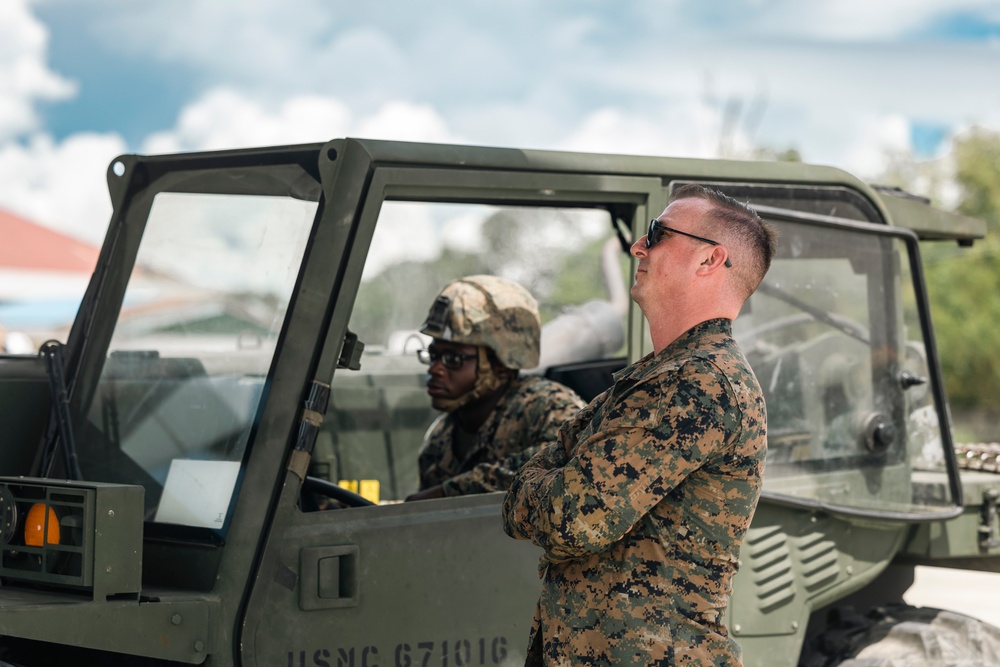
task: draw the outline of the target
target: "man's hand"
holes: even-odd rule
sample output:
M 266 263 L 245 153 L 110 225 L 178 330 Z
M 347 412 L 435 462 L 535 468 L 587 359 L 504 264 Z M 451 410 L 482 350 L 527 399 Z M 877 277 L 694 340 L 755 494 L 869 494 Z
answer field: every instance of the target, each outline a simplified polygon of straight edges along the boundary
M 408 496 L 405 500 L 406 502 L 431 499 L 441 498 L 445 497 L 442 485 L 437 485 L 415 493 Z

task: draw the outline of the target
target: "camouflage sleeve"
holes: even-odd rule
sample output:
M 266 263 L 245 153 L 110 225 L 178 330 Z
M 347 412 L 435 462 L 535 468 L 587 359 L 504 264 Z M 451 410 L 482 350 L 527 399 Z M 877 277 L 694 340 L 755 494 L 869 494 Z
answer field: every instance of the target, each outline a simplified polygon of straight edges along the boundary
M 601 396 L 579 412 L 575 418 L 567 421 L 561 426 L 556 439 L 543 445 L 534 454 L 518 471 L 505 498 L 502 511 L 505 532 L 516 539 L 531 540 L 533 536 L 526 529 L 529 524 L 519 522 L 509 518 L 515 516 L 514 504 L 517 496 L 513 491 L 513 486 L 516 482 L 516 477 L 527 474 L 534 475 L 538 473 L 561 468 L 569 462 L 579 431 L 593 420 L 596 405 L 600 404 Z M 525 467 L 531 470 L 526 472 Z
M 538 458 L 530 460 L 515 478 L 504 503 L 505 530 L 514 537 L 528 539 L 544 548 L 549 561 L 569 560 L 603 550 L 620 539 L 676 486 L 711 457 L 719 453 L 739 428 L 741 419 L 735 397 L 727 382 L 719 382 L 720 370 L 708 361 L 698 360 L 686 364 L 681 376 L 660 377 L 639 385 L 612 406 L 606 406 L 604 422 L 582 441 L 562 443 L 573 455 L 562 468 L 544 468 Z
M 455 476 L 442 482 L 442 488 L 445 495 L 450 496 L 492 492 L 506 490 L 509 486 L 518 469 L 538 450 L 540 446 L 534 446 L 521 452 L 515 453 L 492 462 L 479 464 L 472 470 Z
M 508 490 L 515 474 L 544 444 L 555 440 L 561 426 L 576 415 L 585 404 L 572 390 L 555 383 L 548 383 L 547 391 L 533 395 L 532 399 L 524 408 L 521 418 L 523 425 L 519 438 L 522 442 L 522 448 L 493 460 L 478 464 L 471 470 L 453 477 L 441 484 L 446 496 Z
M 450 441 L 450 430 L 446 428 L 447 414 L 442 414 L 435 419 L 427 430 L 423 438 L 423 443 L 418 453 L 419 490 L 424 490 L 437 485 L 445 478 L 446 472 L 441 470 L 439 465 L 444 456 L 444 452 Z

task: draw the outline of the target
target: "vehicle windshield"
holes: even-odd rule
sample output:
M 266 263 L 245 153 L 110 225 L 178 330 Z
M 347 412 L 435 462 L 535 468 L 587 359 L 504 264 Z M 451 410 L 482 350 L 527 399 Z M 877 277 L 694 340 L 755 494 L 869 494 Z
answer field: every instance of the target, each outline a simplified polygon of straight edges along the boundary
M 916 285 L 910 270 L 911 253 L 905 237 L 837 227 L 779 221 L 780 249 L 763 284 L 745 306 L 733 329 L 763 388 L 768 412 L 768 452 L 764 491 L 800 500 L 881 513 L 922 513 L 954 507 L 946 476 L 941 421 L 930 385 L 932 380 Z M 938 476 L 922 476 L 927 470 Z
M 315 202 L 286 197 L 162 192 L 155 196 L 94 398 L 82 426 L 77 424 L 80 465 L 87 479 L 144 485 L 146 521 L 212 528 L 224 527 L 258 409 L 317 206 Z

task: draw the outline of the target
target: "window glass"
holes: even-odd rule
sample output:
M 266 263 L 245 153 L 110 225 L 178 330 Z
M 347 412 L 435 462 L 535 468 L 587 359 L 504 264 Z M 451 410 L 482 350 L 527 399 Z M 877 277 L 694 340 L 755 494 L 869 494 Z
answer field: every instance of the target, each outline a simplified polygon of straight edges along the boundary
M 155 196 L 96 394 L 78 439 L 80 465 L 88 479 L 141 484 L 146 488 L 147 521 L 222 529 L 265 385 L 267 375 L 315 213 L 317 203 L 281 197 L 177 193 L 164 192 Z
M 765 491 L 833 505 L 877 511 L 908 512 L 951 508 L 946 478 L 941 474 L 930 487 L 913 470 L 938 469 L 944 459 L 940 424 L 929 389 L 929 376 L 917 302 L 904 240 L 839 228 L 779 222 L 780 250 L 762 286 L 746 305 L 733 328 L 763 388 L 768 412 L 768 454 L 765 478 Z
M 419 362 L 416 353 L 431 341 L 417 332 L 437 294 L 450 281 L 467 275 L 490 274 L 514 280 L 530 290 L 538 301 L 543 325 L 540 367 L 521 372 L 543 374 L 549 367 L 587 359 L 619 358 L 624 366 L 629 256 L 622 251 L 607 211 L 593 208 L 510 207 L 471 204 L 392 201 L 382 205 L 349 326 L 365 344 L 360 372 L 338 371 L 333 381 L 331 407 L 314 451 L 312 474 L 334 481 L 380 503 L 400 501 L 418 489 L 417 455 L 427 428 L 440 413 L 433 410 L 426 389 L 427 367 Z

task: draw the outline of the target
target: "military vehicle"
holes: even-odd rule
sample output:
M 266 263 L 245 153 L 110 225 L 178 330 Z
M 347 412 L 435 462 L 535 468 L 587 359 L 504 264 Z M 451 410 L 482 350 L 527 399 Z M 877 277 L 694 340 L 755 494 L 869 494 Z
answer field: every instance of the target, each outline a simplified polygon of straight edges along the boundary
M 539 298 L 546 323 L 540 372 L 577 388 L 588 399 L 608 385 L 611 372 L 652 349 L 644 322 L 621 285 L 632 273 L 627 247 L 663 209 L 672 189 L 685 182 L 708 183 L 752 204 L 780 229 L 780 251 L 764 283 L 733 326 L 767 394 L 769 447 L 763 498 L 745 542 L 726 621 L 750 665 L 848 665 L 861 650 L 906 656 L 895 636 L 913 627 L 923 633 L 929 664 L 950 664 L 947 651 L 995 651 L 998 630 L 966 617 L 900 605 L 918 563 L 996 571 L 1000 558 L 997 457 L 981 447 L 956 455 L 921 269 L 920 241 L 970 243 L 984 234 L 982 223 L 936 210 L 905 193 L 873 188 L 838 169 L 800 164 L 655 158 L 341 139 L 310 145 L 161 156 L 121 155 L 107 169 L 113 214 L 95 271 L 65 343 L 47 342 L 38 355 L 0 358 L 0 506 L 4 511 L 0 563 L 0 658 L 12 665 L 238 665 L 258 667 L 455 667 L 520 664 L 538 592 L 537 547 L 503 535 L 499 493 L 401 503 L 417 487 L 416 453 L 434 416 L 415 351 L 427 344 L 416 331 L 438 290 L 452 277 L 484 271 L 523 281 Z

